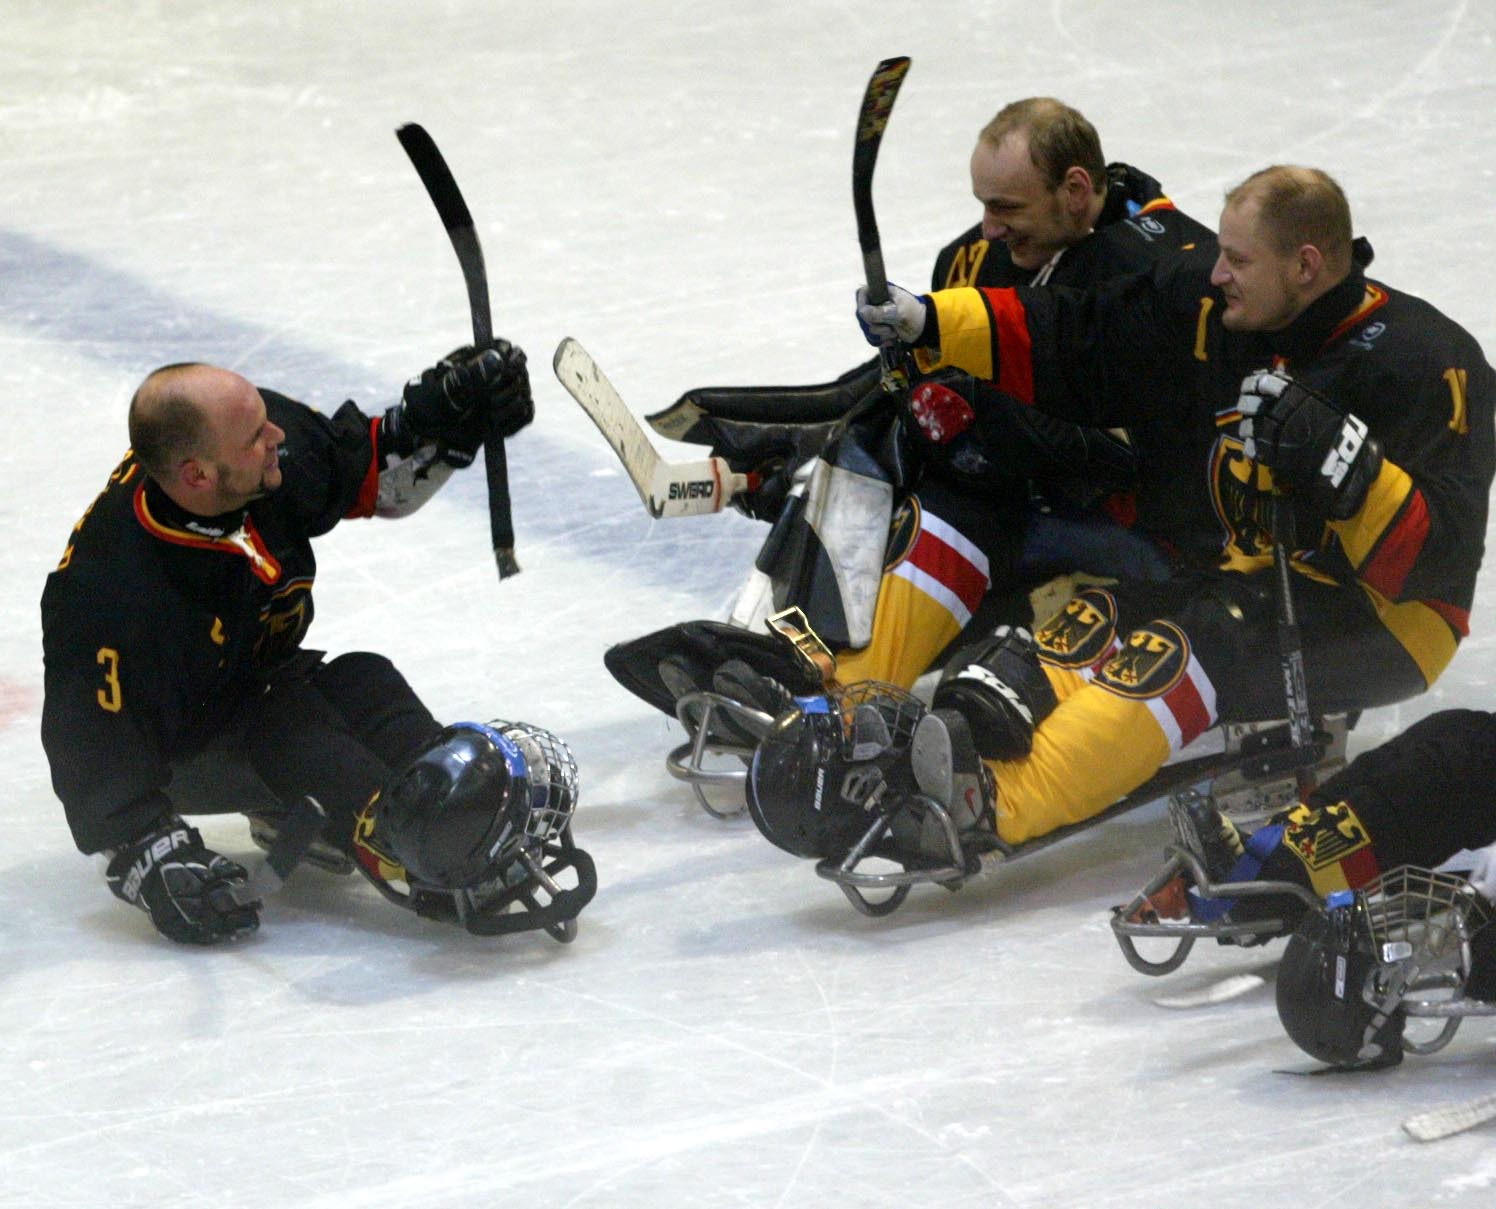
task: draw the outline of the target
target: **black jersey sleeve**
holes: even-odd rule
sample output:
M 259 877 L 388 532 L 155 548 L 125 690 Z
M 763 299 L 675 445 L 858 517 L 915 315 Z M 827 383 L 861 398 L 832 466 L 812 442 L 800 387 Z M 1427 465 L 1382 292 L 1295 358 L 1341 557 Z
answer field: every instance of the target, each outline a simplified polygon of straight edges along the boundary
M 928 372 L 951 364 L 995 383 L 1001 391 L 1059 418 L 1083 425 L 1110 427 L 1152 419 L 1165 412 L 1179 392 L 1181 371 L 1173 352 L 1189 347 L 1200 294 L 1209 293 L 1208 268 L 1193 254 L 1145 272 L 1112 279 L 1084 292 L 1055 286 L 939 291 L 931 296 L 938 316 L 939 350 L 935 356 L 916 349 L 920 369 Z
M 345 402 L 331 418 L 281 394 L 261 388 L 270 418 L 287 433 L 282 455 L 283 485 L 272 498 L 277 507 L 288 509 L 307 536 L 316 537 L 328 531 L 342 518 L 372 515 L 377 483 L 375 423 L 351 401 Z
M 1496 408 L 1496 376 L 1470 335 L 1425 305 L 1402 296 L 1386 307 L 1385 345 L 1354 360 L 1328 392 L 1338 405 L 1360 417 L 1381 445 L 1385 461 L 1364 505 L 1354 517 L 1331 524 L 1358 577 L 1391 601 L 1420 600 L 1432 603 L 1459 633 L 1467 632 L 1475 575 L 1481 561 L 1496 452 L 1493 446 L 1493 412 Z

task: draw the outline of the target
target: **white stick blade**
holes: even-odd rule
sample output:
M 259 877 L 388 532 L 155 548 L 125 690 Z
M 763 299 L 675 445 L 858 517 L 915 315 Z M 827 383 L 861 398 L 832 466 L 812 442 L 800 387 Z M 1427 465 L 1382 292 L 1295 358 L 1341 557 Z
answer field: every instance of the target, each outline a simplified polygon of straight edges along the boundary
M 646 503 L 652 515 L 658 518 L 708 514 L 720 511 L 735 490 L 735 477 L 724 458 L 708 458 L 700 461 L 658 464 Z
M 1265 984 L 1264 977 L 1254 974 L 1240 974 L 1217 980 L 1195 989 L 1158 997 L 1153 1001 L 1160 1007 L 1181 1010 L 1221 1004 L 1251 992 Z
M 1496 1094 L 1480 1097 L 1464 1103 L 1454 1104 L 1413 1116 L 1404 1121 L 1403 1128 L 1414 1139 L 1421 1142 L 1435 1141 L 1470 1129 L 1496 1118 Z
M 650 497 L 651 488 L 657 476 L 660 458 L 642 427 L 627 407 L 616 390 L 583 347 L 569 336 L 562 340 L 555 353 L 552 366 L 559 381 L 591 418 L 620 460 L 644 503 L 658 517 Z

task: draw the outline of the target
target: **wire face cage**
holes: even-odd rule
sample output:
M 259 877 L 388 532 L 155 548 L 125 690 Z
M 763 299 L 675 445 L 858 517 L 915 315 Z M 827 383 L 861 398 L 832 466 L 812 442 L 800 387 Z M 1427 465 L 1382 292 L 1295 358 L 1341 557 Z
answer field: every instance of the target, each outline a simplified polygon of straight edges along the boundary
M 871 760 L 887 751 L 898 752 L 908 749 L 915 728 L 926 710 L 925 705 L 914 695 L 893 685 L 877 681 L 861 681 L 828 693 L 828 706 L 840 715 L 843 728 L 842 750 L 845 757 L 854 761 Z
M 1491 908 L 1463 877 L 1412 866 L 1403 866 L 1386 873 L 1356 893 L 1361 917 L 1382 962 L 1412 960 L 1420 970 L 1455 961 L 1468 969 L 1470 937 L 1491 922 Z
M 568 827 L 577 800 L 578 778 L 576 763 L 569 746 L 550 731 L 527 723 L 496 720 L 488 724 L 516 744 L 524 755 L 529 773 L 530 812 L 525 829 L 527 838 L 544 844 L 555 839 Z
M 1496 1006 L 1468 998 L 1464 992 L 1472 967 L 1471 940 L 1493 921 L 1493 908 L 1462 876 L 1405 865 L 1389 871 L 1353 895 L 1355 923 L 1372 942 L 1380 965 L 1372 972 L 1366 992 L 1369 1001 L 1380 999 L 1386 1004 L 1399 1003 L 1407 1017 L 1440 1020 L 1438 1031 L 1419 1040 L 1405 1033 L 1401 1044 L 1405 1051 L 1427 1055 L 1444 1047 L 1452 1038 L 1463 1016 L 1492 1014 Z

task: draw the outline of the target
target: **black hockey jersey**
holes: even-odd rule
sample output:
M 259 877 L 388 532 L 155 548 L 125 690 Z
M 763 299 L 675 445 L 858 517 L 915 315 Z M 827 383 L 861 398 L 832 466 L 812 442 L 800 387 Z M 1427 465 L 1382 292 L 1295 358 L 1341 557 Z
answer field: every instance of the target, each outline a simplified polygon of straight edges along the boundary
M 348 402 L 331 419 L 272 391 L 262 391 L 269 419 L 287 432 L 279 460 L 284 478 L 279 489 L 234 513 L 212 518 L 195 517 L 173 504 L 129 452 L 73 530 L 60 563 L 47 579 L 41 603 L 45 670 L 42 736 L 56 789 L 79 849 L 89 853 L 130 840 L 166 811 L 170 762 L 202 748 L 299 648 L 313 617 L 312 586 L 317 567 L 310 542 L 346 516 L 371 516 L 377 495 L 376 424 Z
M 1489 492 L 1496 463 L 1496 377 L 1473 337 L 1426 302 L 1366 278 L 1359 266 L 1281 332 L 1228 332 L 1221 323 L 1222 298 L 1210 282 L 1212 254 L 1204 250 L 1084 293 L 1062 289 L 961 289 L 934 293 L 941 355 L 918 354 L 923 369 L 952 364 L 995 381 L 1004 392 L 1079 424 L 1128 426 L 1140 457 L 1139 521 L 1151 534 L 1169 542 L 1192 562 L 1250 571 L 1270 564 L 1269 475 L 1244 458 L 1235 430 L 1237 396 L 1245 374 L 1277 364 L 1336 406 L 1361 418 L 1384 447 L 1384 465 L 1361 510 L 1343 522 L 1311 514 L 1302 500 L 1295 507 L 1302 570 L 1364 590 L 1383 621 L 1432 683 L 1466 632 L 1476 572 L 1481 563 Z
M 933 271 L 934 289 L 968 286 L 999 288 L 1041 283 L 1084 289 L 1113 278 L 1150 270 L 1154 265 L 1196 248 L 1215 253 L 1215 235 L 1209 228 L 1177 209 L 1156 179 L 1125 163 L 1108 165 L 1108 195 L 1093 230 L 1040 271 L 1015 267 L 1005 243 L 984 239 L 980 222 L 939 252 Z M 1080 503 L 1118 488 L 1132 489 L 1137 470 L 1135 457 L 1120 443 L 1106 439 L 1096 430 L 1059 422 L 1052 416 L 1006 402 L 996 388 L 980 383 L 974 389 L 981 402 L 976 429 L 989 457 L 1000 466 L 1012 466 L 1019 480 L 1036 479 L 1060 497 Z M 1115 497 L 1115 504 L 1131 512 L 1131 497 Z

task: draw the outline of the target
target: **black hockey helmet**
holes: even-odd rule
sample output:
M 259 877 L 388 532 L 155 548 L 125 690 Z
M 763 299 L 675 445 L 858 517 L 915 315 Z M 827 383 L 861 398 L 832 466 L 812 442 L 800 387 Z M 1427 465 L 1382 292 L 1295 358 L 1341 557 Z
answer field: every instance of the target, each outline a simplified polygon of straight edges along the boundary
M 866 681 L 826 694 L 798 699 L 798 708 L 780 717 L 756 748 L 749 773 L 747 798 L 751 817 L 765 838 L 798 857 L 841 859 L 881 813 L 889 812 L 916 792 L 905 754 L 924 707 L 918 699 L 894 686 Z
M 1280 1021 L 1295 1044 L 1316 1059 L 1341 1068 L 1368 1069 L 1400 1063 L 1405 1016 L 1399 996 L 1380 985 L 1380 969 L 1363 899 L 1348 894 L 1333 896 L 1326 910 L 1310 910 L 1289 940 L 1276 976 L 1276 1002 Z
M 375 832 L 410 874 L 434 886 L 455 890 L 492 876 L 495 866 L 513 849 L 529 825 L 528 765 L 515 743 L 492 728 L 474 723 L 460 723 L 447 727 L 410 762 L 399 776 L 381 795 L 375 809 Z
M 488 724 L 461 722 L 444 728 L 381 793 L 371 806 L 372 844 L 398 864 L 409 889 L 409 903 L 424 914 L 455 914 L 470 931 L 493 934 L 543 926 L 559 939 L 570 940 L 575 928 L 568 925 L 595 893 L 595 875 L 590 858 L 573 844 L 570 828 L 577 797 L 576 763 L 565 743 L 548 731 L 522 723 L 496 722 Z M 553 876 L 566 869 L 575 872 L 576 887 L 564 890 Z M 549 900 L 542 908 L 537 895 Z

